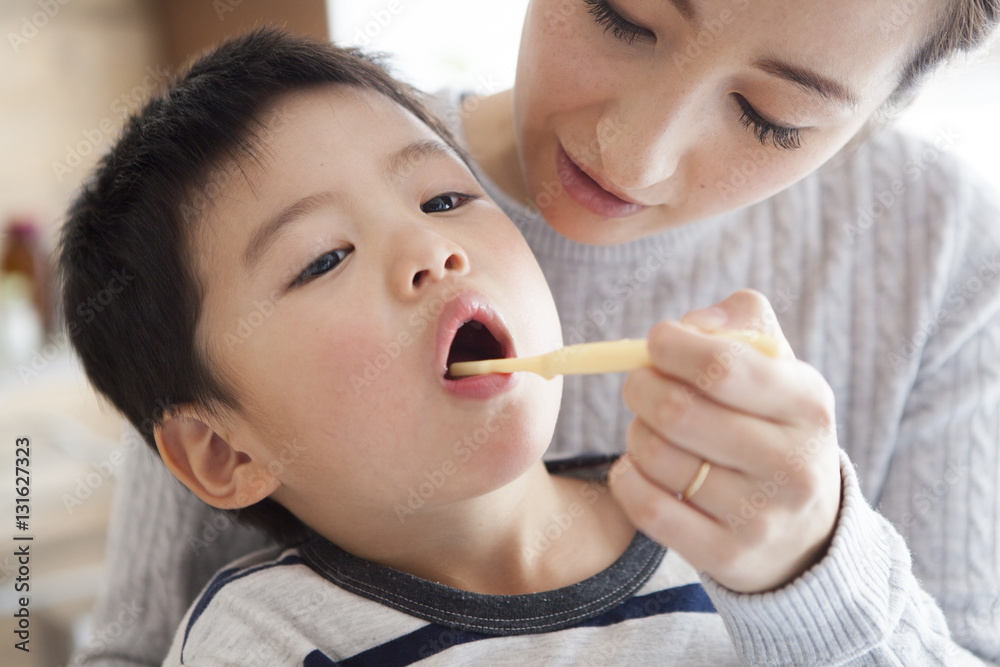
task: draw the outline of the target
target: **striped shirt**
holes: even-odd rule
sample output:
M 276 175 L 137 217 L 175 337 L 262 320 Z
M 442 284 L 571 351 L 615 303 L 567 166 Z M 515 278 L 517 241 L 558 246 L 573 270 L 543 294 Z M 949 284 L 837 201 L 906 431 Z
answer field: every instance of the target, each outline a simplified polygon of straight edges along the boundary
M 400 667 L 416 663 L 431 665 L 560 665 L 657 664 L 712 665 L 739 664 L 723 624 L 692 566 L 638 532 L 624 553 L 607 569 L 581 582 L 551 591 L 520 595 L 485 595 L 452 588 L 352 556 L 317 535 L 296 548 L 266 550 L 252 555 L 214 576 L 181 624 L 165 665 L 275 665 Z

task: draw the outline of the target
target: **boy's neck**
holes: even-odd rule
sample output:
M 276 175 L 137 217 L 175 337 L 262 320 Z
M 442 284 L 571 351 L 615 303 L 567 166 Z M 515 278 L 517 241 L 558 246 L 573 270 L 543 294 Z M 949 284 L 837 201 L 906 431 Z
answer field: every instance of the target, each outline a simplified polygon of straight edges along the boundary
M 338 545 L 357 556 L 457 589 L 486 594 L 511 595 L 538 592 L 567 586 L 599 573 L 617 560 L 634 537 L 635 530 L 603 484 L 550 475 L 541 461 L 513 484 L 457 507 L 421 511 L 397 529 L 378 536 L 369 531 L 355 545 L 336 538 Z

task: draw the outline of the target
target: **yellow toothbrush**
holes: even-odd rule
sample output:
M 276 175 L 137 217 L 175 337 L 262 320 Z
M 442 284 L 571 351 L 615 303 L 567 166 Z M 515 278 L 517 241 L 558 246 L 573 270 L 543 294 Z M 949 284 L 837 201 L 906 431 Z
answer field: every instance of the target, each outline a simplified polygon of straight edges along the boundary
M 573 345 L 539 356 L 523 358 L 512 358 L 459 362 L 450 365 L 449 374 L 457 377 L 496 373 L 511 373 L 520 371 L 536 373 L 547 379 L 551 379 L 558 375 L 595 374 L 601 373 L 624 372 L 651 365 L 646 339 L 624 339 L 618 341 L 598 342 Z M 728 331 L 716 334 L 747 343 L 771 357 L 779 357 L 780 346 L 777 340 L 769 335 L 751 331 Z

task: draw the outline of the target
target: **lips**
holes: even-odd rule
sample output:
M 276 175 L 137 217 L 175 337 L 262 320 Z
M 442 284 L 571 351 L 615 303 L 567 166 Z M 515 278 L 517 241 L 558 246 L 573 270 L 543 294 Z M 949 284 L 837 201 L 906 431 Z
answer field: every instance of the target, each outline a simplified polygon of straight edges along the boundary
M 645 209 L 643 205 L 625 200 L 603 188 L 598 182 L 579 167 L 569 156 L 560 143 L 558 147 L 556 163 L 558 176 L 567 194 L 575 201 L 588 210 L 604 218 L 616 218 L 623 217 L 637 213 Z
M 516 352 L 508 329 L 502 318 L 485 296 L 469 289 L 445 304 L 439 320 L 435 366 L 447 390 L 467 398 L 484 399 L 494 397 L 507 391 L 515 385 L 517 376 L 510 374 L 492 374 L 453 379 L 448 376 L 448 365 L 453 362 L 493 358 L 516 357 Z

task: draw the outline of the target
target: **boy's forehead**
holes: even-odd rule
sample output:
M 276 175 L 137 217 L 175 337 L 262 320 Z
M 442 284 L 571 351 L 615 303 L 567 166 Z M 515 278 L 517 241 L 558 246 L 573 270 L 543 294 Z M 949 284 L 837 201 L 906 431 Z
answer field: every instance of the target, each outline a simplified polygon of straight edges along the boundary
M 218 173 L 206 179 L 215 194 L 196 228 L 196 240 L 212 245 L 199 253 L 205 267 L 211 262 L 215 273 L 220 257 L 230 258 L 243 254 L 244 248 L 257 228 L 280 215 L 281 211 L 303 197 L 327 190 L 347 192 L 366 191 L 382 184 L 365 176 L 377 173 L 391 173 L 393 179 L 406 176 L 428 155 L 448 156 L 460 161 L 458 156 L 439 135 L 401 106 L 377 93 L 346 85 L 326 85 L 283 94 L 265 109 L 246 151 L 216 168 Z
M 444 143 L 436 133 L 398 104 L 376 93 L 352 86 L 334 84 L 291 92 L 278 97 L 262 115 L 260 124 L 252 139 L 250 159 L 239 159 L 243 164 L 236 165 L 244 177 L 238 183 L 254 194 L 270 186 L 294 185 L 298 182 L 284 183 L 280 179 L 284 172 L 311 167 L 326 167 L 328 160 L 338 161 L 348 167 L 374 163 L 417 137 L 431 138 Z
M 246 221 L 246 208 L 258 213 L 269 200 L 293 196 L 296 191 L 320 178 L 328 178 L 372 162 L 393 150 L 394 146 L 417 136 L 439 138 L 435 133 L 397 104 L 375 93 L 344 85 L 327 85 L 283 94 L 265 108 L 241 149 L 215 166 L 190 197 L 199 218 L 215 221 L 234 213 Z

